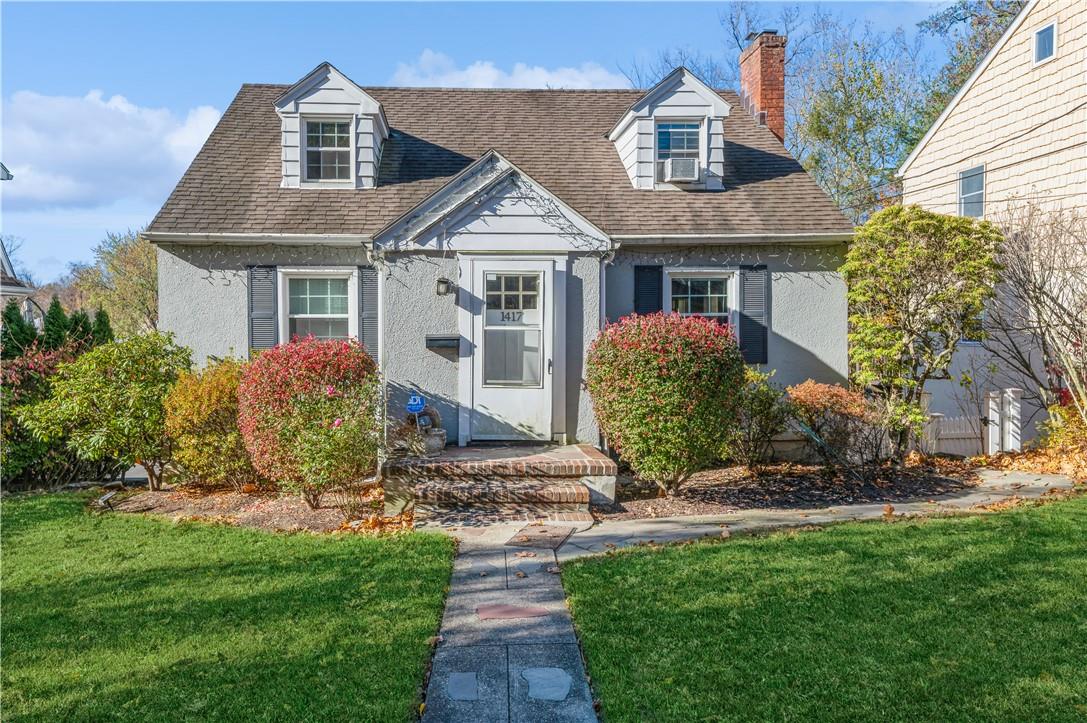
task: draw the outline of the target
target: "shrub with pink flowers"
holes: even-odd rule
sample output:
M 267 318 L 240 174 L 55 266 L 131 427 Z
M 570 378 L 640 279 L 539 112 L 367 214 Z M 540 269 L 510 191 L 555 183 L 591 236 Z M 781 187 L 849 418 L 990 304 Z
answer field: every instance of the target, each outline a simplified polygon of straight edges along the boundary
M 744 383 L 744 364 L 731 328 L 707 318 L 658 313 L 649 315 L 631 315 L 607 326 L 593 343 L 586 364 L 586 386 L 591 396 L 596 417 L 610 446 L 625 460 L 639 477 L 656 482 L 665 494 L 673 494 L 695 472 L 714 461 L 720 449 L 721 440 L 729 436 L 737 422 L 739 392 Z
M 300 492 L 309 504 L 316 507 L 324 490 L 350 484 L 375 474 L 381 437 L 378 376 L 375 363 L 357 340 L 320 340 L 307 336 L 262 352 L 244 370 L 239 387 L 239 427 L 255 468 L 264 476 L 275 481 L 282 489 Z

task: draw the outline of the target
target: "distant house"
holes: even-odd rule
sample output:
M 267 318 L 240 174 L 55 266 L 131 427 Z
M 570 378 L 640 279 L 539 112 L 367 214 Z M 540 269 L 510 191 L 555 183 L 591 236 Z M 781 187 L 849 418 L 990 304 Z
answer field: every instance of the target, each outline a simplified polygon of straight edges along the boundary
M 777 370 L 776 382 L 845 381 L 847 369 L 845 284 L 838 272 L 853 226 L 782 146 L 785 37 L 762 32 L 741 55 L 742 91 L 714 90 L 682 67 L 648 90 L 504 90 L 361 87 L 326 62 L 292 85 L 244 85 L 145 234 L 158 248 L 160 327 L 194 350 L 196 358 L 245 354 L 303 335 L 360 338 L 381 366 L 392 411 L 401 413 L 408 394 L 420 393 L 438 408 L 450 439 L 460 443 L 508 439 L 597 443 L 600 435 L 582 382 L 585 353 L 605 322 L 634 312 L 698 314 L 734 324 L 746 361 Z
M 34 287 L 18 278 L 14 270 L 7 251 L 0 239 L 0 308 L 7 305 L 9 301 L 13 300 L 20 304 L 25 319 L 40 328 L 43 317 L 42 311 L 32 299 L 31 295 L 36 291 Z
M 1030 0 L 961 88 L 899 169 L 904 202 L 944 213 L 985 218 L 998 223 L 1030 205 L 1047 212 L 1087 213 L 1087 3 L 1082 0 Z M 932 410 L 951 415 L 980 413 L 962 406 L 969 403 L 956 382 L 931 382 Z M 995 362 L 976 342 L 956 355 L 954 373 L 987 367 Z M 1024 410 L 1026 438 L 1033 436 L 1034 424 L 1045 416 L 1037 407 Z M 1009 377 L 998 365 L 991 383 L 998 387 L 1020 384 L 1021 380 Z M 1037 363 L 1042 363 L 1033 349 L 1023 349 L 1024 354 L 1033 354 Z

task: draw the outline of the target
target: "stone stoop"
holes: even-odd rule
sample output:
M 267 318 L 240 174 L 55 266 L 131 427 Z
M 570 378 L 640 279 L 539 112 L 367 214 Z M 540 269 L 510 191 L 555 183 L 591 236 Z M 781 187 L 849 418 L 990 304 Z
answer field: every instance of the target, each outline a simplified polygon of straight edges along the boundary
M 414 505 L 416 521 L 436 525 L 474 525 L 504 521 L 539 521 L 591 523 L 590 500 L 604 491 L 605 496 L 614 496 L 615 463 L 594 448 L 583 445 L 493 445 L 479 447 L 449 448 L 438 458 L 393 460 L 386 464 L 384 478 L 387 514 L 395 514 Z

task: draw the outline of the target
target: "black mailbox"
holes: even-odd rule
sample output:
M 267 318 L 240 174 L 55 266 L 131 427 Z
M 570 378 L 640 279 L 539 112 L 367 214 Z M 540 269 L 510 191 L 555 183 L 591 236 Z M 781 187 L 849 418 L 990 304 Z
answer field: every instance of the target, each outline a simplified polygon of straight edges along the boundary
M 425 342 L 427 349 L 436 350 L 455 350 L 459 349 L 460 340 L 459 336 L 437 336 L 427 335 Z

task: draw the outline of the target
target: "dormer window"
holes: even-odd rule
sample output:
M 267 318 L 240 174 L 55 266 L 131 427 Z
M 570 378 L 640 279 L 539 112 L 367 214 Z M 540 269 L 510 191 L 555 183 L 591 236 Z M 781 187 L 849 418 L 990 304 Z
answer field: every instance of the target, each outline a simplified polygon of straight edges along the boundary
M 305 120 L 305 153 L 306 181 L 351 180 L 351 163 L 350 122 L 346 120 Z
M 683 122 L 658 122 L 656 128 L 656 146 L 657 150 L 656 161 L 656 181 L 665 182 L 665 162 L 669 159 L 693 159 L 697 169 L 700 154 L 699 133 L 701 123 L 692 121 Z
M 282 171 L 281 188 L 337 189 L 373 188 L 377 185 L 380 162 L 384 145 L 389 136 L 389 127 L 380 103 L 328 63 L 323 63 L 276 99 L 275 108 L 281 120 L 281 149 Z

